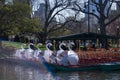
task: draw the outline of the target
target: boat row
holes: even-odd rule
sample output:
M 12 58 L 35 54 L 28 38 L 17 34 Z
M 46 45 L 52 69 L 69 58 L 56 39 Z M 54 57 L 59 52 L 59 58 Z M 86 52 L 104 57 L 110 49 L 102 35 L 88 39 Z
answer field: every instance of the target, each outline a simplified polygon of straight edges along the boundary
M 118 52 L 105 51 L 107 52 L 97 53 L 92 52 L 82 53 L 76 52 L 72 49 L 72 46 L 76 45 L 72 42 L 71 42 L 67 44 L 63 42 L 59 44 L 59 50 L 55 51 L 54 52 L 52 48 L 50 47 L 54 46 L 50 43 L 47 43 L 46 46 L 46 50 L 43 51 L 38 48 L 37 50 L 32 49 L 33 44 L 31 43 L 29 44 L 27 49 L 23 48 L 23 46 L 22 45 L 21 49 L 17 50 L 16 51 L 14 55 L 15 60 L 16 59 L 20 59 L 32 61 L 41 62 L 48 70 L 57 71 L 80 71 L 97 70 L 116 70 L 120 69 L 120 54 L 119 50 Z M 38 46 L 42 45 L 43 44 L 38 44 Z

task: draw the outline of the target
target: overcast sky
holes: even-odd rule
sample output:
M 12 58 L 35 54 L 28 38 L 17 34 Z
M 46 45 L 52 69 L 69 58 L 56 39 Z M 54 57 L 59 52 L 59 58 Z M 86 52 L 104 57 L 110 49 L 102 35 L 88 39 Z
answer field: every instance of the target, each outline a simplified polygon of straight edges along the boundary
M 60 12 L 63 14 L 65 14 L 65 17 L 73 16 L 74 12 L 70 10 L 65 10 Z M 36 0 L 36 2 L 34 2 L 34 6 L 33 10 L 37 10 L 38 7 L 39 9 L 39 5 L 40 3 L 44 3 L 44 0 Z M 85 14 L 81 12 L 80 11 L 80 15 L 77 16 L 80 18 L 84 18 L 85 16 Z M 116 9 L 116 4 L 115 3 L 113 4 L 111 9 L 113 10 Z M 81 3 L 81 4 L 89 0 L 80 0 L 79 3 Z M 54 0 L 49 0 L 51 5 L 52 4 L 53 4 Z M 51 6 L 51 7 L 52 7 L 53 6 Z M 57 18 L 58 18 L 58 17 L 57 16 Z M 120 1 L 120 0 L 119 0 L 119 1 Z
M 60 13 L 65 14 L 66 17 L 72 16 L 74 13 L 73 11 L 69 10 L 65 10 Z M 44 3 L 44 0 L 36 0 L 35 4 L 34 2 L 34 6 L 33 10 L 37 10 L 38 6 L 40 3 Z M 80 0 L 80 3 L 83 3 L 88 0 Z M 54 1 L 55 0 L 49 0 L 52 5 Z M 79 16 L 84 17 L 84 14 L 83 13 L 79 13 L 82 14 Z M 52 6 L 51 5 L 51 7 L 52 7 Z

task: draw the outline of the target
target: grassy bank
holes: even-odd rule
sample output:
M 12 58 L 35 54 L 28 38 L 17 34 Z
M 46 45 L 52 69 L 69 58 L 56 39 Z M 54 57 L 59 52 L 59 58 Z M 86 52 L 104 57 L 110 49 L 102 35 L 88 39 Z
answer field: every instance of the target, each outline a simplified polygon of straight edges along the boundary
M 15 51 L 15 50 L 20 49 L 23 44 L 24 44 L 26 43 L 14 42 L 6 41 L 2 41 L 2 47 L 0 49 L 0 57 L 4 57 L 12 55 Z M 43 45 L 41 46 L 38 47 L 42 50 L 45 50 L 45 48 L 46 50 L 45 45 Z M 35 48 L 36 50 L 37 48 L 37 44 L 34 44 Z M 24 48 L 28 48 L 28 46 L 24 46 Z
M 3 41 L 2 42 L 2 46 L 5 47 L 9 47 L 17 49 L 21 48 L 22 45 L 26 43 L 15 42 Z M 43 45 L 41 46 L 38 47 L 42 50 L 45 50 L 45 48 L 46 50 L 45 45 Z M 34 44 L 36 50 L 37 47 L 37 44 Z M 24 48 L 28 48 L 28 46 L 24 46 Z
M 11 56 L 14 52 L 15 54 L 15 50 L 20 49 L 23 44 L 24 44 L 26 43 L 15 42 L 5 41 L 1 41 L 0 52 L 0 58 L 3 57 Z M 38 47 L 42 50 L 45 50 L 45 48 L 46 50 L 45 45 L 43 45 L 41 46 Z M 36 50 L 37 48 L 37 44 L 34 44 L 35 48 Z M 24 46 L 24 48 L 28 48 L 28 46 Z
M 3 41 L 2 42 L 2 47 L 9 47 L 17 49 L 22 47 L 20 46 L 24 44 L 23 43 L 15 42 Z

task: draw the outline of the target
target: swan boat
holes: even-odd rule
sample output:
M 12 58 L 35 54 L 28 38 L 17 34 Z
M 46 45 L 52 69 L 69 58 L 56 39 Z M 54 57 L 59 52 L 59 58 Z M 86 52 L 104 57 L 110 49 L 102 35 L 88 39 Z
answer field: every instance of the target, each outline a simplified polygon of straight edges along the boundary
M 47 68 L 45 69 L 48 69 L 50 71 L 91 71 L 95 70 L 98 71 L 96 70 L 101 71 L 108 71 L 119 70 L 120 68 L 120 62 L 117 62 L 105 63 L 94 64 L 88 65 L 77 65 L 65 66 L 52 63 L 44 62 L 41 63 Z
M 39 43 L 37 46 L 38 49 L 36 50 L 32 50 L 30 47 L 30 45 L 33 45 L 31 42 L 28 46 L 28 48 L 25 48 L 23 47 L 27 45 L 25 44 L 21 45 L 21 48 L 16 50 L 14 54 L 8 57 L 6 57 L 0 58 L 1 63 L 2 62 L 6 62 L 11 64 L 15 64 L 24 66 L 33 67 L 40 67 L 41 65 L 41 61 L 39 61 L 37 56 L 39 52 L 40 52 L 42 51 L 38 48 L 40 44 L 41 45 L 43 45 Z M 31 57 L 32 55 L 32 59 Z
M 78 43 L 77 47 L 79 50 L 80 51 L 81 49 L 81 52 L 75 51 L 78 53 L 79 59 L 79 63 L 76 65 L 65 66 L 52 63 L 44 62 L 42 63 L 49 69 L 50 69 L 58 71 L 80 71 L 97 70 L 116 70 L 120 69 L 120 48 L 117 49 L 113 48 L 109 48 L 109 50 L 105 50 L 105 49 L 100 47 L 101 44 L 97 42 L 101 42 L 101 39 L 105 39 L 104 38 L 108 40 L 120 39 L 120 37 L 113 36 L 109 35 L 105 35 L 91 32 L 84 32 L 86 33 L 74 34 L 68 35 L 52 38 L 49 39 L 54 42 L 54 44 L 59 42 L 60 41 L 73 41 L 77 43 Z M 100 45 L 96 48 L 92 48 L 88 45 L 87 47 L 86 45 L 89 41 L 93 42 L 97 45 Z M 82 47 L 81 45 L 82 42 Z M 114 44 L 113 42 L 112 44 Z
M 80 56 L 84 55 L 83 54 L 79 55 L 79 59 L 78 64 L 74 65 L 71 65 L 69 60 L 68 63 L 69 61 L 69 65 L 60 64 L 58 63 L 54 63 L 48 62 L 43 58 L 41 58 L 45 60 L 41 60 L 43 65 L 50 71 L 86 71 L 95 70 L 106 71 L 119 70 L 120 68 L 120 57 L 118 56 L 119 52 L 117 53 L 115 53 L 113 54 L 117 56 L 112 57 L 113 55 L 110 56 L 108 53 L 107 56 L 108 57 L 103 57 L 107 54 L 102 54 L 101 52 L 102 55 L 99 59 L 97 55 L 97 54 L 98 53 L 94 54 L 94 58 L 92 58 L 92 55 L 90 59 L 88 59 L 89 56 L 92 54 L 88 55 L 86 55 L 85 53 L 85 55 L 87 58 L 81 59 L 80 60 Z M 72 52 L 74 51 L 69 50 Z M 96 58 L 95 56 L 96 55 Z
M 84 54 L 80 54 L 78 55 L 79 57 L 79 61 L 77 57 L 75 61 L 77 60 L 78 64 L 71 65 L 70 62 L 71 61 L 69 58 L 68 63 L 69 65 L 60 64 L 56 62 L 56 63 L 49 62 L 47 61 L 43 58 L 40 58 L 45 60 L 41 60 L 43 65 L 50 71 L 89 71 L 93 70 L 106 71 L 119 70 L 120 68 L 120 57 L 119 53 L 120 54 L 119 52 L 114 53 L 110 52 L 112 53 L 101 53 L 103 54 L 97 53 L 93 53 L 89 54 L 91 53 L 87 54 L 87 53 L 83 55 Z M 73 51 L 71 49 L 68 51 L 67 52 L 71 51 L 73 53 L 75 52 Z M 64 53 L 67 54 L 68 54 L 69 57 L 69 53 Z M 68 57 L 64 57 L 67 58 L 68 60 Z M 70 44 L 69 47 L 70 48 Z

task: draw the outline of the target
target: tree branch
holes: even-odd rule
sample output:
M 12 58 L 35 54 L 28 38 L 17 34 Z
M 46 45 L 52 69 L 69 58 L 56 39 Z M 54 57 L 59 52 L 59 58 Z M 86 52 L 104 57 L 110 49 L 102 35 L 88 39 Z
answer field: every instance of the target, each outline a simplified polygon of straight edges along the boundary
M 113 0 L 110 2 L 112 2 L 109 7 L 107 11 L 107 16 L 108 18 L 109 14 L 111 7 L 113 3 Z
M 48 6 L 49 8 L 48 1 L 50 0 L 45 0 L 45 18 L 47 21 L 48 15 L 47 16 L 48 13 Z
M 61 4 L 57 5 L 57 2 L 56 4 L 50 11 L 48 15 L 47 21 L 49 18 L 50 18 L 55 10 L 56 9 L 60 7 L 61 6 L 63 5 Z
M 49 18 L 48 23 L 49 24 L 50 24 L 56 15 L 60 12 L 66 9 L 68 6 L 65 6 L 65 7 L 59 10 L 53 14 L 54 15 L 50 17 L 52 18 Z
M 92 2 L 93 3 L 99 6 L 99 3 L 96 2 L 96 0 L 91 0 Z
M 74 4 L 78 7 L 78 9 L 74 8 L 71 9 L 75 11 L 80 11 L 86 14 L 89 14 L 95 16 L 98 20 L 99 18 L 99 16 L 91 12 L 90 12 L 83 10 L 82 9 L 78 4 Z
M 109 25 L 110 24 L 117 19 L 119 19 L 120 18 L 120 14 L 114 18 L 105 24 L 105 26 Z
M 49 32 L 49 33 L 57 30 L 62 28 L 67 24 L 70 22 L 73 22 L 78 23 L 79 21 L 71 19 L 72 20 L 69 20 L 65 22 L 62 24 L 59 23 L 59 25 L 62 25 L 60 27 L 52 28 L 51 29 Z M 57 25 L 56 24 L 56 26 L 57 26 Z

